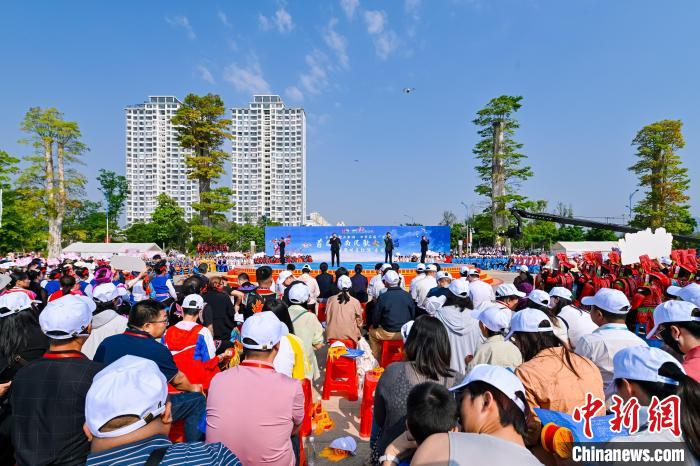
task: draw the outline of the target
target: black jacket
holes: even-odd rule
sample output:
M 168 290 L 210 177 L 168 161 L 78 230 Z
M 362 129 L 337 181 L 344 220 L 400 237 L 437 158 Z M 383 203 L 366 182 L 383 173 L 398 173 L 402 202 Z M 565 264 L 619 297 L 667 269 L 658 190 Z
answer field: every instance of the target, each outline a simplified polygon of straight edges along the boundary
M 394 247 L 393 239 L 385 237 L 384 241 L 385 243 L 385 250 L 390 251 L 392 251 Z
M 427 252 L 428 250 L 429 240 L 425 239 L 424 241 L 422 238 L 420 244 L 421 248 L 421 252 Z
M 416 308 L 415 303 L 408 292 L 397 286 L 398 287 L 389 287 L 385 292 L 381 294 L 377 302 L 377 307 L 372 316 L 372 325 L 376 327 L 380 327 L 389 332 L 396 332 L 400 331 L 402 326 L 409 321 L 414 319 Z
M 331 251 L 340 251 L 341 242 L 340 238 L 336 237 L 337 238 L 331 238 L 330 241 L 330 247 Z
M 320 299 L 326 299 L 330 298 L 333 294 L 334 282 L 333 278 L 330 274 L 326 272 L 321 272 L 316 278 L 319 288 L 320 293 L 319 296 Z

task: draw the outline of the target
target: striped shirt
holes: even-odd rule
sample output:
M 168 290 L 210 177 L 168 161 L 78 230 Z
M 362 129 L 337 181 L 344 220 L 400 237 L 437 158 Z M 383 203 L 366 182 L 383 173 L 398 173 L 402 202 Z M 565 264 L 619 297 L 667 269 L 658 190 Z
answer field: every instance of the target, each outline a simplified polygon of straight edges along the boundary
M 165 436 L 157 435 L 143 440 L 104 451 L 90 454 L 87 459 L 87 465 L 100 465 L 121 466 L 142 465 L 146 463 L 152 451 L 161 448 L 167 448 L 167 451 L 160 464 L 161 466 L 178 465 L 186 464 L 192 466 L 203 465 L 219 465 L 242 466 L 240 460 L 226 447 L 220 443 L 206 444 L 202 442 L 182 443 L 173 444 Z

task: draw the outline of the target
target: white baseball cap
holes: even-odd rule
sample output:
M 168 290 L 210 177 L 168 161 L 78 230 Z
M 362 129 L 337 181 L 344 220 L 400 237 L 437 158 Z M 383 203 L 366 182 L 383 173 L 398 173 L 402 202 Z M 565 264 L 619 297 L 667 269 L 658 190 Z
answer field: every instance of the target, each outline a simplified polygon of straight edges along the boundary
M 515 332 L 534 333 L 552 332 L 553 330 L 550 318 L 542 311 L 538 309 L 526 308 L 515 313 L 510 322 L 510 331 L 505 338 L 507 340 L 511 338 Z M 539 326 L 542 321 L 547 321 L 550 325 L 540 328 Z
M 668 353 L 658 348 L 643 345 L 624 348 L 618 351 L 613 358 L 613 365 L 614 379 L 623 379 L 654 382 L 660 382 L 666 384 L 678 385 L 678 381 L 659 375 L 658 371 L 661 366 L 668 362 L 675 364 L 685 373 L 685 371 L 679 362 Z
M 302 270 L 309 271 L 311 271 L 311 266 L 309 264 L 305 264 L 302 268 Z
M 542 290 L 536 289 L 532 291 L 528 296 L 528 300 L 540 305 L 549 305 L 550 295 Z
M 419 271 L 424 271 L 426 267 L 427 266 L 423 263 L 419 263 L 418 265 L 417 263 L 416 270 Z
M 310 292 L 309 288 L 306 284 L 302 283 L 297 283 L 290 288 L 288 296 L 291 303 L 298 304 L 304 304 L 308 302 L 310 296 Z
M 572 302 L 573 298 L 572 292 L 568 289 L 564 287 L 553 287 L 550 292 L 549 294 L 550 298 L 552 297 L 556 297 L 566 299 Z
M 461 275 L 468 274 L 470 270 L 470 267 L 466 265 L 460 267 L 460 273 Z
M 475 268 L 471 268 L 468 273 L 469 275 L 476 276 L 480 276 L 481 274 L 481 272 L 479 270 Z
M 350 278 L 346 275 L 341 275 L 338 279 L 337 284 L 338 288 L 342 290 L 343 289 L 351 289 L 352 287 L 352 282 Z
M 9 285 L 12 280 L 11 276 L 7 273 L 0 273 L 0 289 L 4 289 Z
M 426 266 L 426 271 L 437 271 L 437 266 L 434 264 L 430 264 Z
M 496 297 L 505 297 L 509 296 L 524 297 L 527 295 L 526 294 L 517 290 L 517 288 L 512 284 L 500 284 L 496 289 L 495 293 Z
M 241 331 L 241 336 L 243 347 L 248 349 L 257 350 L 271 350 L 282 338 L 288 334 L 288 329 L 286 325 L 280 321 L 273 312 L 262 312 L 254 314 L 244 321 Z
M 673 262 L 670 258 L 666 256 L 663 256 L 659 258 L 659 260 L 660 264 L 665 265 L 671 265 Z
M 6 317 L 28 309 L 32 309 L 32 301 L 26 293 L 22 292 L 12 292 L 0 296 L 0 318 Z M 2 309 L 7 309 L 7 311 L 2 311 Z
M 109 282 L 95 286 L 93 290 L 92 295 L 93 299 L 103 302 L 109 302 L 119 297 L 119 293 L 117 287 L 113 283 Z
M 464 279 L 457 280 L 453 280 L 450 284 L 448 288 L 451 293 L 456 296 L 461 297 L 465 297 L 469 296 L 470 290 L 469 283 Z
M 402 336 L 403 342 L 405 343 L 409 335 L 415 321 L 411 320 L 406 323 L 402 326 L 400 331 Z
M 39 321 L 42 331 L 49 337 L 55 339 L 68 339 L 80 336 L 88 336 L 87 328 L 90 324 L 92 319 L 92 313 L 96 308 L 95 302 L 84 296 L 71 295 L 67 295 L 53 301 L 49 302 L 39 316 Z
M 529 272 L 529 269 L 527 265 L 521 265 L 518 270 L 521 272 Z
M 397 272 L 393 270 L 388 270 L 384 275 L 382 279 L 387 285 L 392 286 L 398 285 L 400 281 L 400 277 Z
M 293 276 L 293 274 L 292 272 L 287 270 L 283 270 L 278 276 L 278 282 L 280 285 L 284 283 L 285 280 L 291 276 Z
M 198 294 L 190 294 L 185 297 L 182 303 L 182 307 L 184 308 L 202 310 L 205 304 L 203 298 Z
M 166 379 L 154 361 L 131 355 L 125 355 L 109 365 L 95 375 L 85 400 L 85 415 L 86 423 L 92 435 L 98 438 L 111 438 L 125 435 L 135 431 L 162 414 L 165 410 L 168 393 L 168 387 Z M 121 416 L 137 416 L 139 420 L 131 424 L 109 432 L 99 432 L 101 428 L 111 420 Z
M 436 280 L 438 281 L 446 278 L 450 280 L 453 280 L 453 277 L 448 272 L 444 271 L 439 271 L 436 276 Z
M 382 265 L 380 269 L 382 272 L 387 270 L 392 269 L 392 268 L 391 264 L 386 263 Z
M 651 331 L 647 334 L 647 339 L 651 339 L 657 332 L 660 325 L 668 323 L 700 321 L 700 317 L 693 317 L 692 314 L 693 310 L 698 308 L 694 303 L 677 300 L 670 300 L 660 304 L 654 309 L 653 316 L 654 326 Z
M 581 299 L 581 304 L 595 306 L 608 312 L 615 314 L 624 315 L 629 311 L 630 303 L 628 299 L 622 291 L 616 289 L 606 288 L 602 288 L 593 296 L 588 296 Z
M 516 393 L 520 392 L 523 399 L 525 395 L 525 389 L 521 381 L 512 371 L 500 366 L 485 364 L 479 364 L 472 368 L 467 377 L 459 384 L 449 389 L 451 391 L 455 391 L 461 389 L 471 383 L 477 381 L 482 381 L 494 387 L 503 393 L 510 399 L 524 412 L 526 411 L 526 405 L 522 398 L 518 397 Z
M 486 326 L 490 330 L 496 332 L 501 332 L 510 327 L 511 315 L 512 315 L 511 311 L 500 307 L 492 306 L 479 311 L 475 311 L 472 313 L 472 317 L 478 320 Z
M 700 284 L 695 283 L 691 283 L 684 287 L 672 286 L 668 287 L 666 291 L 669 295 L 676 296 L 684 301 L 691 302 L 696 305 L 700 307 Z
M 347 451 L 354 455 L 356 450 L 357 446 L 356 442 L 354 438 L 350 436 L 344 436 L 346 437 L 341 437 L 334 440 L 330 443 L 329 447 L 333 449 L 337 449 Z

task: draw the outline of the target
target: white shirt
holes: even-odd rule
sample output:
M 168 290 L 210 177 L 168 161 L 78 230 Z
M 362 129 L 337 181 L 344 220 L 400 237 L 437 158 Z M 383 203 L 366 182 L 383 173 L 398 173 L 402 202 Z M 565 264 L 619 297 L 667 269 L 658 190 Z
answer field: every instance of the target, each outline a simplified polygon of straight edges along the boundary
M 320 290 L 316 279 L 307 273 L 302 273 L 298 279 L 306 284 L 310 291 L 310 295 L 308 303 L 313 304 L 317 303 L 318 298 L 320 294 Z
M 102 341 L 108 337 L 122 333 L 126 330 L 128 320 L 111 309 L 100 312 L 93 317 L 92 324 L 92 330 L 80 351 L 91 359 L 94 357 L 96 350 Z
M 561 318 L 568 324 L 568 335 L 570 343 L 574 349 L 577 347 L 582 336 L 592 334 L 598 327 L 595 323 L 593 323 L 589 313 L 569 305 L 564 307 L 557 316 Z
M 368 288 L 368 295 L 375 300 L 380 296 L 382 290 L 386 288 L 382 280 L 382 275 L 377 273 L 370 281 Z
M 425 300 L 427 299 L 427 295 L 430 290 L 438 286 L 435 276 L 427 276 L 419 282 L 416 286 L 415 292 L 416 294 L 416 303 L 419 308 L 425 309 Z
M 473 302 L 474 308 L 476 308 L 480 305 L 485 302 L 489 303 L 495 301 L 495 294 L 493 290 L 492 286 L 480 280 L 470 281 L 469 284 L 470 295 Z
M 614 371 L 613 368 L 613 358 L 616 353 L 622 349 L 637 346 L 647 346 L 646 342 L 633 333 L 628 330 L 625 324 L 617 324 L 609 323 L 600 327 L 588 335 L 581 337 L 575 350 L 576 353 L 589 359 L 599 368 L 602 376 L 606 397 L 610 398 L 615 391 L 614 385 L 612 384 Z
M 291 378 L 292 377 L 295 360 L 295 355 L 289 339 L 285 336 L 280 341 L 279 350 L 273 362 L 273 365 L 276 372 L 284 374 Z
M 416 285 L 417 287 L 418 283 L 426 277 L 425 273 L 421 273 L 414 278 L 412 280 L 409 287 L 409 291 L 413 300 L 416 301 L 417 297 L 415 293 Z

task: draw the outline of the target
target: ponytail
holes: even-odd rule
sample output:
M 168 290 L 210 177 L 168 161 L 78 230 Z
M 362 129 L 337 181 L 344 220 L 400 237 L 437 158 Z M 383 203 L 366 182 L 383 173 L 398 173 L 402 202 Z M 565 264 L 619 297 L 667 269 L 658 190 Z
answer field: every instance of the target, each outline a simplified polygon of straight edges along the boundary
M 679 382 L 676 394 L 680 397 L 680 422 L 683 435 L 685 441 L 692 454 L 696 457 L 700 457 L 700 413 L 698 409 L 700 406 L 700 384 L 691 377 L 684 373 L 679 366 L 671 362 L 665 362 L 659 369 L 659 375 L 670 378 Z
M 340 304 L 345 304 L 350 301 L 350 297 L 347 289 L 342 289 L 338 297 Z

